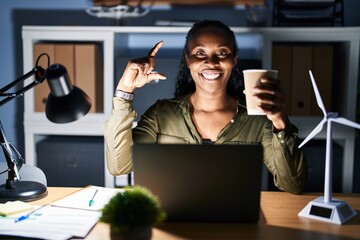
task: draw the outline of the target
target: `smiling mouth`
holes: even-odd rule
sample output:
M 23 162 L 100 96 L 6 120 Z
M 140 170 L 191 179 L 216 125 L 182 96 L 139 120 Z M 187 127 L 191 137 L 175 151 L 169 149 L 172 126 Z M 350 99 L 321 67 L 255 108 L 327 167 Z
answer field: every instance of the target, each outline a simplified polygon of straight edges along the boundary
M 205 71 L 200 73 L 202 77 L 204 77 L 206 79 L 210 80 L 214 80 L 220 77 L 221 75 L 221 73 L 217 72 L 209 71 Z

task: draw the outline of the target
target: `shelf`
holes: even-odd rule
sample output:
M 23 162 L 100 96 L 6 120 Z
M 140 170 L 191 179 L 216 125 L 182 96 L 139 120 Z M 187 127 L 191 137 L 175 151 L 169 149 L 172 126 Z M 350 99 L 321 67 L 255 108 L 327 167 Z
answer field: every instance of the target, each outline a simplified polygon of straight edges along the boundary
M 142 4 L 148 5 L 152 4 L 157 5 L 235 5 L 256 4 L 264 4 L 264 0 L 221 0 L 223 1 L 217 0 L 199 0 L 195 1 L 191 0 L 157 0 L 153 1 L 149 0 L 148 1 L 144 0 Z M 124 4 L 128 4 L 134 6 L 138 5 L 139 1 L 137 0 L 129 0 L 125 1 L 119 0 L 93 0 L 94 4 L 94 5 L 105 6 L 114 6 Z

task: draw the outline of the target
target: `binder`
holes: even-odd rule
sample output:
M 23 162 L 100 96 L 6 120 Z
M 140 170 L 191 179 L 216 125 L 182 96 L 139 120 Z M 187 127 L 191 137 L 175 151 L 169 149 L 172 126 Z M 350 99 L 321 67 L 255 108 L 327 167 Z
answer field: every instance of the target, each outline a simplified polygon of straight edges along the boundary
M 294 46 L 293 48 L 293 52 L 292 83 L 292 88 L 291 95 L 292 93 L 291 111 L 291 115 L 300 116 L 307 116 L 311 115 L 311 97 L 313 93 L 311 83 L 309 79 L 308 72 L 312 66 L 312 47 L 304 46 Z
M 34 46 L 34 65 L 37 58 L 41 53 L 47 53 L 50 58 L 50 64 L 55 64 L 55 63 L 63 65 L 67 70 L 71 83 L 77 86 L 87 93 L 92 102 L 92 106 L 90 112 L 103 112 L 103 69 L 99 46 L 94 43 L 85 44 L 79 43 L 36 43 Z M 44 82 L 43 84 L 39 84 L 35 89 L 35 112 L 45 112 L 45 107 L 46 99 L 50 91 L 48 84 Z M 47 57 L 42 57 L 38 63 L 46 70 L 48 66 Z
M 75 47 L 75 84 L 84 91 L 85 91 L 90 98 L 92 102 L 92 106 L 89 112 L 103 112 L 103 83 L 102 72 L 103 74 L 102 66 L 102 62 L 100 56 L 99 47 L 95 44 L 76 44 Z
M 281 83 L 285 96 L 286 111 L 289 115 L 291 112 L 291 103 L 292 75 L 292 47 L 290 46 L 274 46 L 272 50 L 272 68 L 279 71 L 278 74 L 278 78 L 281 82 Z
M 333 46 L 319 46 L 313 47 L 312 66 L 312 70 L 313 74 L 316 79 L 318 87 L 322 97 L 322 99 L 326 109 L 330 110 L 332 101 L 331 102 L 332 94 L 332 86 L 333 78 L 332 80 L 333 72 Z M 311 114 L 313 116 L 322 116 L 323 114 L 319 108 L 316 102 L 316 98 L 313 93 L 311 100 L 311 107 L 312 105 Z M 341 79 L 338 80 L 341 81 Z
M 50 92 L 50 90 L 47 83 L 45 81 L 41 84 L 38 84 L 34 89 L 34 104 L 35 112 L 45 112 L 45 106 L 47 97 Z M 35 44 L 33 49 L 34 63 L 33 65 L 35 66 L 37 58 L 43 53 L 47 53 L 49 56 L 51 62 L 55 59 L 55 51 L 54 44 L 44 43 L 38 43 L 36 44 Z M 48 60 L 46 56 L 42 56 L 38 62 L 39 66 L 40 66 L 46 70 L 48 67 Z

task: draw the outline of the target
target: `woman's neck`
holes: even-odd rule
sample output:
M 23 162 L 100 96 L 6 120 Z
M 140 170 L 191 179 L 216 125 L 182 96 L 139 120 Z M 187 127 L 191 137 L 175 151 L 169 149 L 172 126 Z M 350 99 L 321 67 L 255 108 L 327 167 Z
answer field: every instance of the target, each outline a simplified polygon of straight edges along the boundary
M 195 91 L 190 97 L 190 102 L 193 108 L 199 111 L 210 112 L 229 109 L 230 108 L 236 108 L 236 100 L 225 93 L 213 94 L 208 94 L 200 93 Z
M 190 96 L 190 104 L 192 119 L 195 126 L 201 138 L 205 139 L 209 139 L 215 142 L 217 139 L 221 130 L 229 124 L 235 115 L 237 110 L 237 100 L 225 94 L 221 95 L 202 95 L 195 92 L 195 93 Z

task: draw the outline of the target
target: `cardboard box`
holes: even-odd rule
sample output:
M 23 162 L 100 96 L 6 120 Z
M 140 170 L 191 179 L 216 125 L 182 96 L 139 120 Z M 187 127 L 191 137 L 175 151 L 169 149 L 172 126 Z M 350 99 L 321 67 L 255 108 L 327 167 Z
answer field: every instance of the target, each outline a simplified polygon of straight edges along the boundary
M 285 96 L 286 111 L 287 113 L 291 113 L 291 106 L 292 72 L 292 47 L 290 46 L 273 46 L 272 53 L 272 69 L 278 70 L 278 78 L 281 82 L 282 86 Z
M 90 112 L 103 112 L 103 70 L 102 63 L 100 55 L 99 47 L 95 44 L 75 44 L 75 85 L 85 91 L 90 98 L 92 103 L 92 108 L 91 106 Z
M 332 79 L 333 67 L 333 46 L 319 46 L 313 47 L 312 64 L 312 72 L 315 79 L 321 96 L 326 109 L 329 111 L 331 110 L 332 96 L 332 85 L 333 77 Z M 314 93 L 311 100 L 311 104 L 312 108 L 311 111 L 311 115 L 324 116 L 321 110 L 318 106 L 316 100 L 315 94 Z
M 36 62 L 36 58 L 42 53 L 47 53 L 50 58 L 50 64 L 55 64 L 55 63 L 63 65 L 67 70 L 71 83 L 77 86 L 87 93 L 92 102 L 92 106 L 90 112 L 103 112 L 103 67 L 99 47 L 97 44 L 84 44 L 80 43 L 76 44 L 70 43 L 38 43 L 34 45 L 34 63 Z M 46 99 L 50 91 L 48 84 L 44 82 L 43 84 L 38 85 L 35 89 L 35 112 L 45 112 L 45 107 Z M 42 57 L 39 65 L 46 69 L 47 69 L 47 57 Z
M 298 116 L 307 116 L 311 115 L 311 97 L 313 93 L 311 82 L 309 79 L 309 71 L 312 66 L 312 47 L 304 46 L 294 46 L 293 48 L 293 52 L 292 83 L 292 88 L 291 95 L 292 93 L 291 111 L 291 115 Z
M 34 95 L 35 112 L 45 112 L 45 108 L 46 100 L 50 92 L 50 90 L 46 81 L 46 79 L 42 84 L 38 84 L 34 89 Z M 35 66 L 37 58 L 43 53 L 47 53 L 49 56 L 51 62 L 55 57 L 55 49 L 54 44 L 42 43 L 37 43 L 36 45 L 35 43 L 33 50 L 34 62 L 34 66 Z M 48 67 L 48 60 L 46 56 L 42 56 L 39 61 L 39 66 L 40 66 L 46 70 Z
M 63 65 L 67 70 L 71 83 L 74 84 L 75 72 L 75 52 L 74 47 L 75 49 L 75 44 L 70 44 L 64 43 L 66 44 L 54 44 L 55 50 L 55 57 L 53 63 L 53 64 L 57 63 Z
M 309 75 L 309 70 L 311 70 L 314 76 L 325 106 L 329 111 L 331 108 L 332 91 L 333 57 L 333 46 L 327 46 L 293 45 L 280 44 L 278 45 L 274 45 L 272 51 L 272 68 L 279 70 L 279 78 L 282 82 L 283 88 L 285 95 L 286 112 L 290 115 L 299 116 L 321 116 L 323 115 L 317 104 L 316 99 Z

